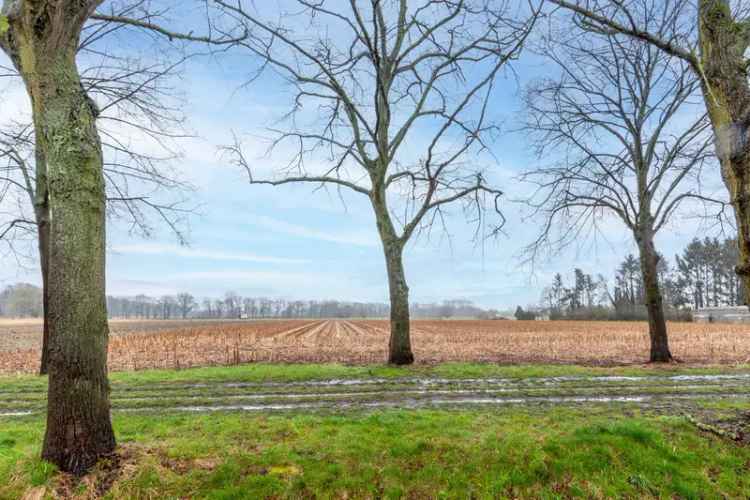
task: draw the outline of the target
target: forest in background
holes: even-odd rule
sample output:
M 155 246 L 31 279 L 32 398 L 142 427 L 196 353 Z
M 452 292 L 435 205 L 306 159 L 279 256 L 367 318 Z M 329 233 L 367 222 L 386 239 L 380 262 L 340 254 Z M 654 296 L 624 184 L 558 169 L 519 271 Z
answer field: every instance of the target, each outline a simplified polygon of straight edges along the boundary
M 706 307 L 739 306 L 743 304 L 743 286 L 734 270 L 737 254 L 737 247 L 735 239 L 706 238 L 702 240 L 694 238 L 680 254 L 675 255 L 673 263 L 661 256 L 657 267 L 667 316 L 674 320 L 690 320 L 690 311 Z M 541 310 L 516 311 L 517 319 L 531 319 L 542 314 L 552 319 L 591 319 L 646 320 L 647 313 L 644 303 L 644 288 L 639 258 L 629 253 L 614 272 L 614 286 L 610 288 L 608 280 L 601 274 L 592 275 L 579 268 L 574 269 L 571 282 L 567 282 L 561 273 L 557 273 L 550 285 L 544 288 L 541 299 Z
M 199 318 L 228 319 L 301 318 L 387 318 L 390 311 L 388 303 L 332 300 L 295 300 L 273 297 L 244 297 L 231 291 L 219 298 L 197 298 L 188 292 L 158 297 L 139 295 L 132 297 L 107 296 L 109 317 L 129 319 L 176 319 Z M 538 305 L 517 306 L 515 319 L 644 320 L 648 317 L 644 304 L 644 289 L 639 260 L 630 253 L 613 272 L 609 280 L 602 274 L 589 274 L 578 267 L 567 277 L 558 272 L 550 285 L 545 287 Z M 691 321 L 691 311 L 705 307 L 738 306 L 743 304 L 742 286 L 734 270 L 737 254 L 736 242 L 732 239 L 707 238 L 692 240 L 672 261 L 661 257 L 658 268 L 668 317 L 674 320 Z M 499 310 L 478 307 L 469 300 L 456 299 L 433 303 L 414 303 L 409 307 L 414 318 L 460 318 L 493 319 L 504 317 Z M 42 317 L 42 291 L 34 285 L 19 283 L 5 288 L 0 294 L 0 317 Z

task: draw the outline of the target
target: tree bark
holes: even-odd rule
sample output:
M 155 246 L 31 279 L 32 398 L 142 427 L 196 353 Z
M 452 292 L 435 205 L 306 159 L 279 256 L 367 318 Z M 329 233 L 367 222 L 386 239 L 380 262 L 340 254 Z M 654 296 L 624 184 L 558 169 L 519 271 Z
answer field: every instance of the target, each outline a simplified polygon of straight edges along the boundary
M 96 126 L 97 108 L 83 90 L 75 60 L 81 27 L 100 1 L 21 1 L 11 3 L 10 27 L 2 45 L 23 78 L 31 100 L 37 147 L 45 154 L 49 206 L 47 278 L 49 331 L 48 362 L 49 380 L 47 422 L 42 457 L 67 472 L 82 474 L 115 449 L 115 439 L 110 418 L 109 385 L 107 377 L 107 355 L 108 333 L 105 291 L 105 197 L 101 145 Z
M 49 356 L 49 286 L 48 282 L 49 264 L 49 203 L 47 185 L 46 163 L 42 148 L 36 147 L 35 189 L 33 202 L 37 227 L 40 264 L 42 279 L 43 305 L 43 337 L 41 351 L 41 357 L 39 374 L 44 375 L 48 374 Z
M 402 254 L 404 248 L 400 245 L 391 245 L 390 248 L 384 243 L 389 285 L 391 309 L 390 313 L 391 333 L 389 344 L 389 363 L 399 365 L 405 365 L 414 363 L 414 357 L 411 349 L 410 332 L 410 319 L 408 289 L 404 272 Z
M 66 471 L 78 474 L 86 471 L 102 457 L 111 453 L 116 446 L 110 419 L 109 386 L 107 375 L 107 355 L 108 333 L 105 292 L 105 199 L 101 147 L 96 129 L 94 108 L 82 89 L 75 64 L 75 47 L 69 53 L 53 63 L 57 68 L 49 80 L 41 82 L 42 96 L 34 93 L 37 121 L 41 124 L 42 142 L 47 158 L 50 214 L 48 275 L 49 325 L 48 363 L 49 379 L 47 427 L 42 456 Z
M 42 208 L 43 216 L 36 215 L 37 222 L 38 242 L 42 280 L 43 306 L 43 335 L 41 351 L 41 357 L 39 374 L 44 375 L 48 374 L 49 356 L 49 285 L 48 281 L 49 265 L 49 226 L 48 207 Z
M 702 74 L 702 89 L 716 139 L 716 146 L 724 182 L 730 194 L 730 199 L 735 215 L 738 233 L 739 260 L 736 271 L 743 284 L 745 305 L 750 305 L 750 112 L 750 88 L 747 77 L 747 61 L 744 55 L 750 40 L 750 24 L 743 22 L 739 23 L 734 20 L 728 2 L 724 0 L 699 0 L 699 13 L 700 70 Z
M 639 245 L 641 268 L 644 290 L 644 299 L 648 315 L 650 346 L 650 362 L 668 362 L 672 360 L 672 356 L 669 347 L 667 330 L 663 304 L 663 300 L 658 277 L 657 265 L 660 257 L 656 251 L 653 241 L 653 231 L 649 229 L 642 229 L 636 237 Z
M 388 363 L 398 365 L 406 365 L 414 363 L 414 356 L 411 348 L 410 329 L 409 294 L 403 264 L 403 242 L 396 234 L 386 204 L 384 191 L 373 190 L 372 202 L 376 217 L 376 221 L 383 246 L 388 277 L 390 297 L 390 321 L 391 331 L 389 345 Z

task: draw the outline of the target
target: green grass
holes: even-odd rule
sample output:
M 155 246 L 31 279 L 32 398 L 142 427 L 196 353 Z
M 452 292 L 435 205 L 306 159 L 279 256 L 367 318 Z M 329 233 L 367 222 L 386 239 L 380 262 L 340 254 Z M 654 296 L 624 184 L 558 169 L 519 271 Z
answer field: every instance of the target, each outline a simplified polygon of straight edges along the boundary
M 574 365 L 501 365 L 486 363 L 448 363 L 437 365 L 420 365 L 401 368 L 381 365 L 365 366 L 352 366 L 336 364 L 274 364 L 259 363 L 234 366 L 195 368 L 180 370 L 148 370 L 132 372 L 114 372 L 109 377 L 114 385 L 128 385 L 158 383 L 218 382 L 227 381 L 245 382 L 318 380 L 342 378 L 391 378 L 428 376 L 452 378 L 506 377 L 513 378 L 564 376 L 586 376 L 627 375 L 631 376 L 728 373 L 740 371 L 750 371 L 750 365 L 693 367 L 676 364 L 649 367 L 633 366 L 609 367 L 590 367 Z M 0 376 L 0 390 L 39 390 L 46 387 L 46 378 L 27 375 L 15 376 Z
M 638 415 L 623 417 L 623 407 L 592 409 L 552 409 L 544 411 L 388 411 L 341 416 L 321 415 L 264 416 L 243 414 L 118 416 L 114 419 L 120 444 L 132 455 L 108 498 L 328 498 L 337 497 L 362 498 L 513 498 L 624 497 L 635 498 L 746 498 L 750 491 L 750 449 L 700 433 L 682 417 L 658 417 Z M 43 426 L 41 419 L 11 419 L 0 422 L 0 498 L 19 498 L 32 486 L 53 487 L 57 480 L 53 468 L 37 459 Z
M 115 412 L 113 419 L 126 463 L 109 493 L 109 498 L 403 498 L 741 498 L 750 497 L 750 448 L 701 432 L 683 417 L 642 413 L 635 405 L 597 405 L 585 407 L 513 407 L 486 409 L 356 411 L 345 415 L 328 412 L 271 414 L 243 413 L 192 414 Z M 137 395 L 146 388 L 163 384 L 234 381 L 297 381 L 343 378 L 392 378 L 427 376 L 448 378 L 700 374 L 750 371 L 750 366 L 694 368 L 674 365 L 663 368 L 624 367 L 598 368 L 561 365 L 508 366 L 457 363 L 406 368 L 329 365 L 277 365 L 261 364 L 176 371 L 149 371 L 112 374 L 116 394 Z M 41 415 L 0 419 L 0 499 L 19 499 L 33 487 L 44 487 L 50 493 L 64 481 L 54 467 L 38 459 L 45 421 Z M 0 391 L 15 392 L 37 391 L 30 399 L 43 398 L 44 377 L 8 377 L 0 379 Z M 747 400 L 695 401 L 697 407 L 728 418 L 747 410 Z M 71 487 L 84 497 L 97 479 Z

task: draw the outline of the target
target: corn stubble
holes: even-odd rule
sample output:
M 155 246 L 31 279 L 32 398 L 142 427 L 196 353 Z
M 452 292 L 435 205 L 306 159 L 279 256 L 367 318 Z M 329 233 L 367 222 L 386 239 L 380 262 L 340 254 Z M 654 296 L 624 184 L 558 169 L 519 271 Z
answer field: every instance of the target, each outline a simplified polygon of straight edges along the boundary
M 335 362 L 359 364 L 382 363 L 387 359 L 389 324 L 383 320 L 275 320 L 234 322 L 224 321 L 124 321 L 112 323 L 113 334 L 109 347 L 109 369 L 115 371 L 148 369 L 152 368 L 177 369 L 199 366 L 228 365 L 252 362 Z M 453 361 L 519 363 L 572 363 L 603 365 L 643 363 L 647 360 L 649 342 L 646 323 L 629 322 L 418 320 L 413 322 L 412 340 L 417 362 L 424 363 Z M 669 327 L 672 350 L 676 358 L 684 362 L 709 364 L 750 362 L 750 326 L 737 324 L 671 323 Z M 39 362 L 39 348 L 20 344 L 14 348 L 7 343 L 0 351 L 0 373 L 35 373 Z M 0 336 L 12 336 L 13 325 L 0 323 Z

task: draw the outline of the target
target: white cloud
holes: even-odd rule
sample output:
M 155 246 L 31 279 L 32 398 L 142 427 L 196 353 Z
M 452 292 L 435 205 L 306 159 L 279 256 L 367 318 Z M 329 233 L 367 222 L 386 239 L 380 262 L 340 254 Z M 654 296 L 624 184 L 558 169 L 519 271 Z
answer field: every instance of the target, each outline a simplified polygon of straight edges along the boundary
M 286 222 L 267 216 L 261 216 L 257 215 L 250 218 L 250 222 L 255 225 L 268 229 L 274 232 L 305 238 L 350 245 L 372 247 L 377 246 L 378 242 L 373 234 L 373 228 L 368 227 L 367 230 L 345 233 L 337 232 L 333 230 L 325 231 L 318 230 L 299 225 Z
M 123 244 L 114 246 L 112 250 L 117 253 L 130 254 L 157 255 L 167 255 L 188 258 L 213 260 L 224 261 L 239 261 L 278 264 L 298 264 L 308 262 L 306 259 L 294 259 L 266 256 L 244 252 L 240 253 L 219 251 L 215 250 L 201 250 L 175 245 L 155 243 L 137 243 L 135 244 Z
M 136 280 L 116 277 L 111 279 L 107 278 L 107 293 L 111 295 L 120 296 L 133 296 L 142 294 L 154 297 L 165 295 L 172 295 L 182 291 L 168 283 L 156 282 L 144 280 Z
M 164 277 L 164 282 L 172 283 L 177 288 L 189 287 L 205 295 L 218 296 L 229 289 L 242 294 L 255 295 L 282 296 L 295 299 L 332 299 L 361 301 L 374 300 L 383 300 L 387 293 L 386 285 L 372 286 L 361 284 L 356 276 L 352 276 L 332 270 L 314 271 L 251 271 L 240 269 L 228 269 L 216 271 L 193 271 L 178 273 Z
M 31 120 L 31 113 L 30 104 L 25 89 L 19 80 L 13 79 L 9 84 L 0 86 L 0 96 L 2 99 L 2 107 L 0 107 L 0 124 L 5 125 L 12 123 L 29 123 Z

